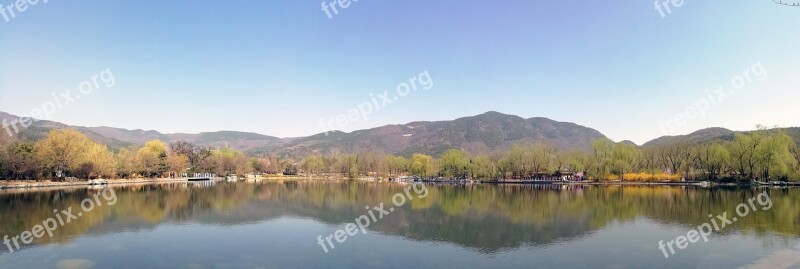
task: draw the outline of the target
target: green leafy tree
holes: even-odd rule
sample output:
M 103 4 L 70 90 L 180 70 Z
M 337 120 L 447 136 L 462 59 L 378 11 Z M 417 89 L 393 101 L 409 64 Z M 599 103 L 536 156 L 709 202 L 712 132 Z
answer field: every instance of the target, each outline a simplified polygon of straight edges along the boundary
M 485 155 L 479 155 L 473 159 L 470 167 L 470 171 L 472 178 L 479 179 L 495 179 L 499 174 L 499 169 L 497 163 L 493 161 L 491 156 Z
M 471 166 L 469 154 L 461 150 L 453 149 L 447 151 L 442 154 L 441 159 L 441 173 L 444 177 L 451 178 L 456 178 L 458 179 L 467 178 L 470 172 Z
M 790 166 L 794 158 L 791 153 L 790 149 L 794 143 L 791 138 L 783 132 L 779 130 L 767 131 L 759 131 L 765 133 L 761 142 L 755 150 L 755 158 L 757 162 L 758 172 L 759 176 L 765 180 L 773 179 L 773 175 L 777 178 L 784 179 L 788 177 L 790 170 Z
M 412 174 L 416 176 L 423 177 L 431 177 L 435 174 L 434 165 L 434 161 L 432 157 L 427 155 L 421 154 L 415 154 L 412 156 L 410 168 Z
M 726 168 L 731 159 L 730 153 L 727 147 L 719 143 L 714 143 L 710 144 L 707 144 L 696 147 L 695 151 L 697 166 L 700 170 L 704 171 L 708 180 L 716 181 L 720 179 L 722 173 Z
M 308 173 L 316 175 L 324 171 L 325 171 L 326 165 L 325 159 L 320 156 L 316 155 L 315 155 L 307 157 L 303 162 L 302 168 Z
M 390 155 L 385 157 L 386 161 L 385 161 L 389 175 L 390 176 L 394 176 L 404 174 L 409 172 L 410 168 L 410 160 L 401 156 L 396 156 Z

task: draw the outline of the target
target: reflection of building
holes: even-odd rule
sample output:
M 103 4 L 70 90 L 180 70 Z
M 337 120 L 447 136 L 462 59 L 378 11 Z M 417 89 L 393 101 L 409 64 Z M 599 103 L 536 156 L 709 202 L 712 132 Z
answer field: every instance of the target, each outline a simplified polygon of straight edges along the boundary
M 210 181 L 205 181 L 189 182 L 187 186 L 191 189 L 206 188 L 214 187 L 215 185 L 215 181 L 212 181 L 208 180 Z
M 246 180 L 249 181 L 260 181 L 264 179 L 264 176 L 261 174 L 250 174 L 246 175 Z

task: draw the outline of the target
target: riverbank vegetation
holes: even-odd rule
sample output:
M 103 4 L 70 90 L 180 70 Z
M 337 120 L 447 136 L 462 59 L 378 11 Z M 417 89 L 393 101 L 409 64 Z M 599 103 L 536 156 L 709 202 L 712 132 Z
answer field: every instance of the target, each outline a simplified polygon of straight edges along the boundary
M 276 173 L 284 171 L 270 165 L 274 160 L 266 159 L 248 158 L 245 154 L 226 147 L 218 149 L 200 147 L 187 142 L 179 141 L 168 144 L 158 140 L 149 141 L 143 146 L 123 148 L 115 152 L 110 150 L 107 146 L 94 142 L 76 130 L 52 130 L 45 139 L 35 142 L 7 142 L 0 145 L 0 178 L 22 180 L 45 179 L 56 179 L 129 178 L 179 177 L 190 175 L 196 172 L 208 172 L 220 175 L 251 173 L 255 171 Z
M 616 143 L 606 139 L 591 141 L 591 150 L 561 151 L 547 143 L 520 144 L 503 151 L 473 154 L 457 149 L 451 149 L 436 157 L 420 153 L 409 156 L 398 156 L 376 151 L 368 151 L 357 153 L 319 154 L 297 159 L 274 156 L 250 156 L 228 147 L 213 149 L 182 141 L 165 142 L 157 140 L 150 141 L 141 146 L 135 146 L 113 151 L 104 145 L 94 142 L 76 130 L 53 130 L 44 139 L 34 142 L 0 141 L 0 178 L 24 180 L 44 179 L 139 178 L 177 177 L 190 175 L 196 172 L 210 172 L 220 175 L 274 174 L 334 177 L 382 177 L 414 176 L 429 178 L 497 180 L 502 179 L 530 179 L 561 178 L 599 180 L 654 181 L 704 180 L 717 181 L 757 180 L 766 181 L 792 181 L 800 178 L 800 150 L 792 138 L 780 130 L 762 130 L 737 134 L 732 139 L 693 144 L 684 142 L 642 147 L 629 142 Z

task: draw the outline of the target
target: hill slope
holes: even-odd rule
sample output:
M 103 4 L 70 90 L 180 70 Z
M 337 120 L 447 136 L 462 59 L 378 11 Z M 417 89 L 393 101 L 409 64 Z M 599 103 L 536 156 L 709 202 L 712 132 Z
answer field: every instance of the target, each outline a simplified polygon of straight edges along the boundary
M 606 138 L 599 131 L 572 123 L 559 122 L 544 118 L 532 118 L 528 119 L 496 112 L 490 112 L 479 115 L 448 121 L 426 122 L 414 122 L 402 125 L 389 125 L 350 133 L 334 132 L 299 138 L 279 138 L 253 133 L 227 131 L 193 134 L 166 134 L 150 130 L 131 130 L 108 127 L 88 127 L 72 126 L 50 121 L 39 121 L 16 136 L 19 140 L 35 140 L 43 138 L 50 129 L 76 128 L 95 141 L 106 144 L 116 149 L 136 144 L 140 145 L 150 140 L 157 139 L 164 141 L 183 140 L 204 146 L 214 147 L 229 146 L 236 149 L 256 154 L 271 154 L 300 157 L 310 154 L 323 154 L 345 152 L 359 152 L 373 150 L 389 153 L 407 155 L 417 152 L 431 154 L 439 154 L 448 149 L 459 148 L 475 153 L 508 148 L 518 143 L 549 142 L 561 149 L 589 149 L 591 139 Z M 16 119 L 16 116 L 0 112 L 0 119 Z
M 508 148 L 517 143 L 549 142 L 561 149 L 589 149 L 591 139 L 607 138 L 598 131 L 572 123 L 557 122 L 546 118 L 536 118 L 526 119 L 516 116 L 503 114 L 496 112 L 489 112 L 477 116 L 460 118 L 452 121 L 424 122 L 414 122 L 403 125 L 391 125 L 349 133 L 335 132 L 296 139 L 278 148 L 263 147 L 255 150 L 257 152 L 282 155 L 301 156 L 313 153 L 323 154 L 339 152 L 357 152 L 369 150 L 377 150 L 389 153 L 408 155 L 415 153 L 439 154 L 448 149 L 457 148 L 475 153 Z
M 706 129 L 702 129 L 687 135 L 673 136 L 666 136 L 655 139 L 646 143 L 641 147 L 652 147 L 673 145 L 677 143 L 700 144 L 717 141 L 733 141 L 736 133 L 748 133 L 749 131 L 742 132 L 734 131 L 723 128 L 708 128 Z M 800 127 L 792 127 L 790 128 L 779 128 L 792 138 L 800 146 Z

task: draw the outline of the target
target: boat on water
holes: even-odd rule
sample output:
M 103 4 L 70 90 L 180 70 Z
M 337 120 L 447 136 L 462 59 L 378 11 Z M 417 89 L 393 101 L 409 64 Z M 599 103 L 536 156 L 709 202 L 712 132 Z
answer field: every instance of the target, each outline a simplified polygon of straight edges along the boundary
M 108 180 L 104 179 L 94 179 L 89 181 L 89 185 L 106 185 L 108 184 Z
M 208 177 L 191 177 L 193 178 L 188 178 L 188 181 L 209 181 L 212 179 Z

